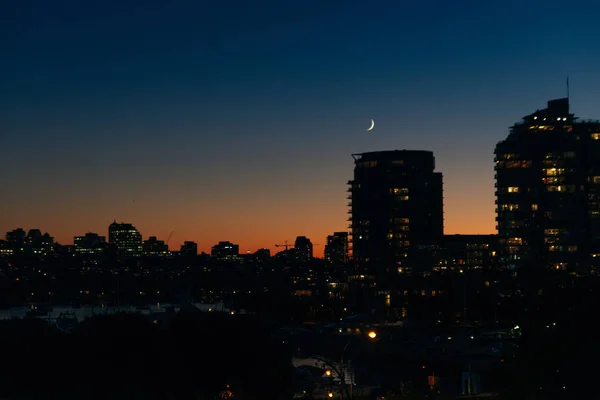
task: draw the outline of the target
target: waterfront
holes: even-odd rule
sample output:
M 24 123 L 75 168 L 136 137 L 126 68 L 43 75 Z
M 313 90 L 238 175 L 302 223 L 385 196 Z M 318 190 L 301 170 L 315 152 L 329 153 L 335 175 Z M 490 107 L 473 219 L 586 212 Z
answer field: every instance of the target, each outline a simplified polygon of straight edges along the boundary
M 113 315 L 120 312 L 129 313 L 135 313 L 143 315 L 149 315 L 170 312 L 179 312 L 183 306 L 178 304 L 164 303 L 156 303 L 143 306 L 84 306 L 80 307 L 64 306 L 55 306 L 43 311 L 38 310 L 35 315 L 31 315 L 31 311 L 36 311 L 34 307 L 15 307 L 0 310 L 0 320 L 14 319 L 12 318 L 21 319 L 30 316 L 43 319 L 53 320 L 62 315 L 68 315 L 75 316 L 79 323 L 90 317 L 100 315 Z M 202 312 L 211 312 L 215 311 L 228 313 L 235 312 L 226 307 L 221 303 L 208 304 L 204 303 L 191 303 L 187 306 Z

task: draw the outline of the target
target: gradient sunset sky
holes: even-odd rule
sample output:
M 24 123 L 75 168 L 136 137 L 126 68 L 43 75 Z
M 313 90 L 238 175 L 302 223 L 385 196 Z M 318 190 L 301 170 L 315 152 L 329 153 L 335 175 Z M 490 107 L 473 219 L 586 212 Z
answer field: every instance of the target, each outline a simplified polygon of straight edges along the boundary
M 305 0 L 251 1 L 5 0 L 0 2 L 0 233 L 20 227 L 46 230 L 62 243 L 71 244 L 74 236 L 90 231 L 106 235 L 113 218 L 135 224 L 145 239 L 151 234 L 165 240 L 174 230 L 170 245 L 175 249 L 185 240 L 195 240 L 204 252 L 221 239 L 240 243 L 240 251 L 269 247 L 305 234 L 316 244 L 315 253 L 321 256 L 326 235 L 347 229 L 347 182 L 354 175 L 352 153 L 393 149 L 433 150 L 438 170 L 444 173 L 446 233 L 495 233 L 493 150 L 514 122 L 566 93 L 566 77 L 570 75 L 572 112 L 583 118 L 600 118 L 600 49 L 598 27 L 600 3 L 593 1 L 515 0 L 401 1 Z M 377 122 L 374 130 L 366 133 L 371 117 Z

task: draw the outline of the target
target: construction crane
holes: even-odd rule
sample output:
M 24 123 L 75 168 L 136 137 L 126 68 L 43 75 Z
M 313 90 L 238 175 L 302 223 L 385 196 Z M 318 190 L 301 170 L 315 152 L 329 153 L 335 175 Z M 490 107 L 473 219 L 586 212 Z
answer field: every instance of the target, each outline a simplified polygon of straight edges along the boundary
M 286 252 L 287 251 L 289 246 L 290 247 L 292 248 L 295 246 L 291 244 L 288 244 L 288 242 L 286 239 L 285 244 L 275 244 L 275 247 L 285 247 Z
M 172 231 L 168 237 L 165 243 L 167 246 L 171 238 L 174 233 L 174 231 Z
M 295 246 L 291 244 L 288 244 L 288 241 L 285 241 L 285 244 L 275 244 L 275 247 L 285 247 L 285 250 L 288 250 L 288 248 L 294 248 Z M 320 245 L 318 244 L 312 244 L 313 247 L 316 246 Z

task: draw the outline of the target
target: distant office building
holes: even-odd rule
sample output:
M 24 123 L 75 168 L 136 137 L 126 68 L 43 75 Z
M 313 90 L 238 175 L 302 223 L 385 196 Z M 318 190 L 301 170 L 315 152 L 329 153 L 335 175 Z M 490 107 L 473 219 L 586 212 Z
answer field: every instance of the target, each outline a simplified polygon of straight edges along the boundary
M 180 251 L 180 255 L 184 257 L 196 257 L 198 254 L 198 248 L 197 243 L 196 243 L 192 241 L 187 241 L 181 246 Z
M 27 235 L 25 231 L 21 228 L 17 228 L 16 230 L 10 231 L 6 233 L 6 240 L 8 244 L 13 250 L 18 251 L 23 251 L 22 247 L 24 246 Z
M 37 256 L 45 256 L 52 252 L 54 243 L 54 238 L 47 233 L 42 234 L 39 229 L 30 229 L 28 232 L 24 242 L 24 250 L 26 254 Z
M 10 246 L 8 242 L 3 240 L 0 240 L 0 257 L 5 256 L 10 256 L 12 255 L 14 251 Z
M 239 245 L 232 243 L 228 241 L 221 241 L 216 245 L 212 247 L 211 252 L 211 257 L 217 260 L 224 261 L 239 261 Z
M 444 265 L 447 269 L 455 270 L 490 269 L 494 267 L 497 253 L 497 235 L 492 234 L 486 235 L 472 235 L 457 234 L 453 235 L 444 235 L 443 255 Z
M 249 249 L 247 253 L 244 257 L 244 262 L 248 264 L 259 264 L 257 265 L 263 264 L 271 258 L 271 254 L 269 249 L 263 248 L 251 253 Z
M 122 257 L 136 257 L 141 255 L 142 251 L 142 236 L 136 228 L 131 224 L 122 222 L 118 224 L 115 220 L 109 227 L 109 244 L 114 245 L 116 248 L 117 254 Z
M 27 235 L 25 239 L 26 244 L 30 245 L 30 246 L 35 244 L 36 242 L 40 242 L 42 239 L 42 232 L 38 229 L 30 229 L 27 234 Z
M 327 237 L 327 242 L 324 251 L 324 256 L 326 261 L 332 264 L 339 265 L 345 264 L 348 260 L 349 252 L 348 240 L 349 236 L 348 232 L 335 232 L 334 234 Z
M 255 252 L 253 254 L 254 257 L 257 262 L 264 262 L 268 261 L 271 257 L 271 254 L 270 249 L 264 248 L 260 249 L 259 249 Z
M 351 225 L 353 259 L 359 262 L 368 262 L 418 270 L 427 270 L 439 264 L 439 252 L 443 237 L 443 192 L 442 173 L 434 172 L 435 160 L 432 151 L 420 151 L 395 150 L 355 154 L 354 180 L 349 181 Z
M 150 239 L 144 241 L 142 245 L 142 254 L 145 256 L 155 256 L 153 257 L 159 256 L 163 257 L 169 255 L 168 246 L 163 240 L 158 240 L 156 236 L 152 236 L 148 238 Z
M 547 108 L 535 111 L 513 125 L 507 138 L 497 144 L 495 151 L 497 222 L 500 262 L 503 267 L 549 267 L 553 269 L 584 273 L 597 270 L 600 265 L 600 121 L 581 120 L 570 113 L 568 97 L 548 102 Z
M 27 233 L 21 227 L 6 233 L 6 246 L 15 253 L 24 254 L 30 256 L 45 256 L 53 250 L 54 240 L 48 233 L 42 234 L 39 229 L 30 229 Z
M 74 251 L 76 255 L 85 255 L 98 256 L 102 254 L 106 251 L 107 245 L 105 236 L 99 236 L 98 234 L 89 232 L 82 236 L 78 236 L 74 237 Z
M 303 236 L 298 236 L 295 241 L 294 249 L 294 253 L 295 257 L 298 262 L 310 262 L 313 258 L 313 245 L 311 241 L 307 237 Z

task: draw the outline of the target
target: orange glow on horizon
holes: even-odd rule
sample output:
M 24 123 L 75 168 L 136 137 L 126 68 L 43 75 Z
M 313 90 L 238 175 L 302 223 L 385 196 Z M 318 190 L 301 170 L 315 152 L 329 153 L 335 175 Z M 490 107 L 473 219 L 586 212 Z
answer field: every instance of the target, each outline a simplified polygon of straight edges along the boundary
M 210 255 L 211 247 L 221 241 L 229 241 L 239 245 L 240 254 L 245 254 L 248 250 L 252 253 L 262 248 L 270 249 L 272 255 L 283 250 L 283 247 L 276 247 L 275 244 L 284 244 L 286 240 L 292 247 L 297 236 L 307 236 L 313 243 L 314 256 L 322 259 L 326 242 L 326 237 L 336 231 L 348 231 L 343 224 L 334 222 L 330 214 L 319 217 L 303 218 L 299 215 L 295 218 L 289 218 L 279 226 L 275 223 L 254 225 L 255 230 L 245 228 L 251 224 L 250 218 L 237 230 L 222 228 L 216 228 L 206 234 L 198 233 L 193 227 L 193 221 L 175 227 L 174 232 L 169 242 L 169 249 L 177 252 L 184 241 L 195 241 L 198 245 L 198 253 L 204 252 Z M 464 207 L 461 213 L 446 214 L 445 229 L 445 234 L 485 234 L 496 233 L 494 210 L 478 209 Z M 56 225 L 54 230 L 48 229 L 49 233 L 54 236 L 56 241 L 62 244 L 73 244 L 73 236 L 79 236 L 91 231 L 108 237 L 108 226 L 112 220 L 103 224 L 94 224 L 95 230 L 88 226 L 82 230 L 72 231 L 73 227 L 64 220 Z M 160 240 L 166 241 L 171 231 L 163 229 L 167 221 L 143 221 L 139 224 L 132 218 L 123 219 L 117 218 L 118 223 L 122 221 L 134 224 L 142 234 L 144 241 L 150 236 L 156 236 Z M 347 208 L 342 206 L 334 215 L 340 215 L 342 220 L 347 218 Z M 42 225 L 22 226 L 26 230 L 37 227 Z M 15 226 L 5 230 L 9 231 L 19 226 Z M 303 221 L 310 220 L 310 224 Z M 43 232 L 47 231 L 40 227 Z

